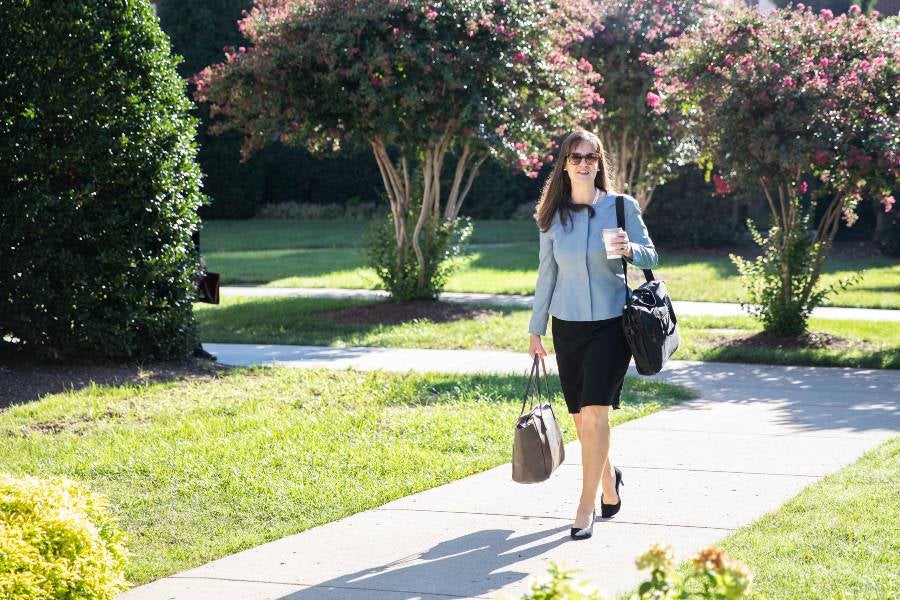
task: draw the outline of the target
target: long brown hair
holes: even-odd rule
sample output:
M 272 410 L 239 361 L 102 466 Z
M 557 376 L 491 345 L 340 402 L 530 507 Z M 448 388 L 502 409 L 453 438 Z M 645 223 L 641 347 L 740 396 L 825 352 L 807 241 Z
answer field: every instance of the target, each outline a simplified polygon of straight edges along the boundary
M 592 206 L 574 203 L 571 199 L 572 189 L 568 174 L 564 169 L 569 152 L 582 141 L 590 142 L 598 156 L 598 168 L 594 183 L 596 187 L 605 192 L 609 191 L 611 175 L 606 153 L 598 136 L 586 130 L 580 128 L 570 132 L 561 145 L 555 160 L 554 167 L 545 184 L 534 216 L 541 231 L 548 231 L 555 213 L 559 212 L 561 222 L 565 228 L 571 221 L 573 211 L 587 209 L 593 217 L 594 211 Z

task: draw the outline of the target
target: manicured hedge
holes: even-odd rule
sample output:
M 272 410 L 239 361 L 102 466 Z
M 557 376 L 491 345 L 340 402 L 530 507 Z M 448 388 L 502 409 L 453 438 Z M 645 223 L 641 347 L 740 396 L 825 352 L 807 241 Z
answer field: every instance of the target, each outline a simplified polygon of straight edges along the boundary
M 195 123 L 167 41 L 149 3 L 108 0 L 5 2 L 0 27 L 0 153 L 0 335 L 38 356 L 50 359 L 146 359 L 184 356 L 195 342 L 192 308 L 197 262 L 190 239 L 202 197 L 194 141 Z

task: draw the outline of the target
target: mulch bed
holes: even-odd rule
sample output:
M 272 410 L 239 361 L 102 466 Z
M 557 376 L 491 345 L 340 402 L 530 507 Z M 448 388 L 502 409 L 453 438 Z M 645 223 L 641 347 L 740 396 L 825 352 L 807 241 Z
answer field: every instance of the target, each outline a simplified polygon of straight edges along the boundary
M 412 301 L 386 301 L 318 313 L 318 317 L 340 324 L 357 324 L 374 325 L 378 324 L 393 325 L 418 321 L 427 321 L 435 323 L 445 323 L 460 320 L 482 320 L 504 314 L 494 309 L 432 300 L 416 300 Z
M 798 337 L 782 337 L 769 335 L 761 333 L 715 336 L 706 338 L 698 342 L 706 346 L 721 346 L 750 348 L 797 350 L 828 349 L 835 350 L 850 350 L 877 351 L 877 347 L 865 341 L 849 339 L 820 332 L 808 332 Z
M 46 395 L 85 388 L 93 384 L 102 385 L 147 384 L 182 379 L 211 379 L 219 373 L 230 369 L 222 365 L 215 365 L 205 361 L 164 362 L 140 365 L 128 365 L 56 364 L 39 362 L 0 344 L 0 409 L 16 404 L 38 400 Z

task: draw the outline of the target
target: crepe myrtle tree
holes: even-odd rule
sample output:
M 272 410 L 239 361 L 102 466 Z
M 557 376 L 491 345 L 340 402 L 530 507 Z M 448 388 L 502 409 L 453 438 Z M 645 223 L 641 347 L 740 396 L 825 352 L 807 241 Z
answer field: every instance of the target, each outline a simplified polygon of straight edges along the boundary
M 612 0 L 602 6 L 602 16 L 594 35 L 578 48 L 577 55 L 590 63 L 595 71 L 604 75 L 596 91 L 606 100 L 597 125 L 598 132 L 612 161 L 616 189 L 632 195 L 644 209 L 649 204 L 656 186 L 663 183 L 674 162 L 678 162 L 679 139 L 675 134 L 667 116 L 655 110 L 661 99 L 655 92 L 654 69 L 647 60 L 651 55 L 666 49 L 671 38 L 680 36 L 696 24 L 713 3 L 709 0 Z M 681 162 L 689 159 L 681 152 Z
M 370 147 L 381 174 L 393 224 L 395 272 L 414 278 L 403 297 L 432 297 L 439 291 L 429 283 L 435 263 L 426 254 L 439 227 L 452 227 L 482 163 L 492 153 L 505 157 L 534 177 L 549 157 L 552 140 L 566 129 L 595 119 L 602 100 L 594 88 L 598 78 L 587 62 L 575 60 L 567 50 L 592 34 L 597 5 L 589 0 L 560 3 L 548 0 L 506 1 L 447 0 L 440 2 L 413 0 L 259 0 L 238 24 L 249 42 L 244 48 L 226 49 L 225 61 L 202 70 L 195 78 L 197 99 L 211 103 L 212 114 L 221 116 L 216 129 L 238 129 L 245 134 L 245 156 L 275 139 L 323 154 Z M 443 187 L 441 178 L 448 155 L 457 161 Z M 387 285 L 395 296 L 399 287 Z
M 895 202 L 890 190 L 898 174 L 900 127 L 896 89 L 900 51 L 894 23 L 879 21 L 877 11 L 868 16 L 855 6 L 836 18 L 828 9 L 817 12 L 799 5 L 764 16 L 736 6 L 710 17 L 694 35 L 679 38 L 670 50 L 652 60 L 658 68 L 658 88 L 664 101 L 657 110 L 668 110 L 695 140 L 721 194 L 738 187 L 762 191 L 768 202 L 772 224 L 767 236 L 755 236 L 764 253 L 753 262 L 732 258 L 750 282 L 751 312 L 762 319 L 766 332 L 783 335 L 804 333 L 809 312 L 836 288 L 819 285 L 820 272 L 842 219 L 850 226 L 856 219 L 856 206 L 864 196 L 878 199 L 888 212 Z M 825 203 L 824 213 L 816 224 L 813 220 L 817 200 Z

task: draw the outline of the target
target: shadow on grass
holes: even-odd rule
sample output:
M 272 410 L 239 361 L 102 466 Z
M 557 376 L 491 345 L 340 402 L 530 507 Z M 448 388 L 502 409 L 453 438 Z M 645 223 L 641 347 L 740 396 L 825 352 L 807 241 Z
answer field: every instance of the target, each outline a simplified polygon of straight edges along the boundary
M 215 307 L 204 307 L 196 313 L 203 341 L 211 343 L 244 343 L 331 346 L 378 331 L 413 323 L 430 322 L 448 323 L 511 313 L 516 307 L 478 307 L 455 303 L 420 301 L 405 303 L 351 299 L 274 297 L 255 299 L 237 304 L 226 304 Z
M 231 369 L 223 365 L 216 365 L 203 361 L 163 362 L 144 364 L 57 364 L 41 362 L 23 353 L 10 344 L 0 344 L 0 410 L 16 404 L 21 404 L 39 400 L 47 395 L 78 390 L 95 385 L 100 386 L 142 385 L 185 379 L 206 378 Z
M 323 277 L 364 267 L 364 259 L 359 248 L 306 248 L 302 249 L 257 250 L 227 252 L 211 252 L 205 255 L 210 269 L 222 273 L 223 284 L 244 283 L 262 283 L 294 277 Z
M 700 360 L 723 362 L 736 362 L 786 365 L 888 369 L 900 369 L 900 347 L 882 347 L 860 340 L 849 339 L 818 332 L 810 332 L 798 338 L 781 338 L 758 333 L 736 337 L 730 336 L 716 336 L 712 338 L 691 340 L 697 347 Z

